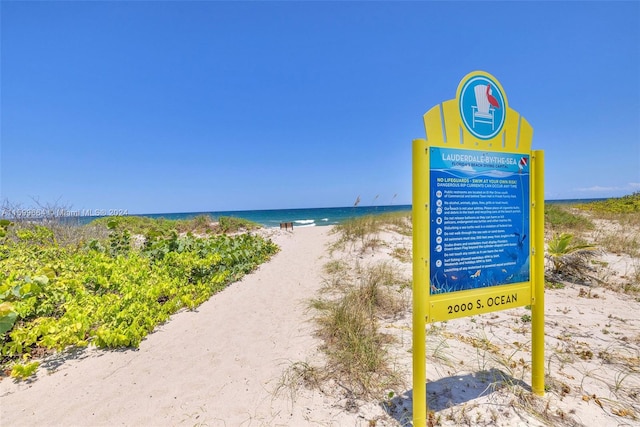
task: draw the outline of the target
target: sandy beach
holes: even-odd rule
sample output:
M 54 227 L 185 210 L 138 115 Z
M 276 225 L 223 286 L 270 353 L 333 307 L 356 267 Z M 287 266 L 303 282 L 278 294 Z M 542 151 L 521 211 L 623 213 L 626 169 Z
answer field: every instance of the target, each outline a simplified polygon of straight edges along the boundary
M 37 425 L 75 426 L 114 425 L 146 426 L 169 425 L 298 425 L 300 413 L 292 415 L 286 401 L 273 401 L 273 391 L 283 369 L 290 361 L 308 358 L 317 352 L 318 344 L 312 335 L 313 327 L 306 312 L 305 300 L 316 292 L 320 282 L 319 276 L 331 227 L 298 228 L 293 232 L 274 232 L 272 238 L 282 249 L 272 260 L 215 296 L 195 310 L 178 313 L 142 342 L 138 350 L 117 351 L 85 350 L 44 362 L 36 379 L 30 382 L 15 383 L 8 379 L 0 382 L 1 426 Z
M 308 301 L 322 292 L 327 280 L 323 265 L 334 259 L 361 267 L 387 262 L 409 281 L 411 272 L 411 261 L 396 255 L 410 251 L 412 237 L 388 230 L 377 235 L 374 248 L 348 245 L 341 250 L 329 250 L 329 244 L 337 239 L 331 227 L 307 227 L 292 231 L 270 230 L 265 231 L 282 250 L 263 265 L 192 311 L 181 311 L 145 339 L 137 350 L 113 351 L 87 349 L 50 358 L 42 364 L 36 378 L 18 383 L 7 377 L 0 384 L 0 426 L 162 426 L 199 425 L 218 426 L 386 426 L 411 425 L 411 322 L 410 303 L 400 315 L 380 320 L 380 329 L 390 337 L 389 353 L 402 380 L 398 387 L 371 399 L 352 399 L 335 382 L 316 388 L 283 386 L 283 375 L 293 363 L 302 362 L 322 368 L 325 361 Z M 548 393 L 542 398 L 530 394 L 530 310 L 521 308 L 427 325 L 428 399 L 432 425 L 564 425 L 571 426 L 640 425 L 640 318 L 640 301 L 609 289 L 569 285 L 546 291 L 546 349 Z M 635 261 L 603 253 L 618 270 L 608 273 L 611 280 L 620 279 Z M 396 288 L 401 301 L 410 302 L 410 287 Z

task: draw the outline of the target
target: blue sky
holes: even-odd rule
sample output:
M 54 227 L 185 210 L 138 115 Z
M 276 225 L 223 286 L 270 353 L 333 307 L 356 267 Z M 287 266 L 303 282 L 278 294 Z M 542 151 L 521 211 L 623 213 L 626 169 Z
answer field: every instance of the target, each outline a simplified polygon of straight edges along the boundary
M 49 2 L 0 2 L 1 68 L 0 199 L 25 206 L 58 202 L 79 209 L 126 209 L 130 213 L 147 213 L 350 206 L 359 195 L 363 204 L 411 204 L 411 140 L 424 137 L 422 115 L 434 105 L 454 97 L 459 80 L 473 70 L 488 71 L 500 81 L 512 106 L 534 126 L 533 148 L 546 150 L 546 199 L 613 197 L 640 191 L 640 2 Z

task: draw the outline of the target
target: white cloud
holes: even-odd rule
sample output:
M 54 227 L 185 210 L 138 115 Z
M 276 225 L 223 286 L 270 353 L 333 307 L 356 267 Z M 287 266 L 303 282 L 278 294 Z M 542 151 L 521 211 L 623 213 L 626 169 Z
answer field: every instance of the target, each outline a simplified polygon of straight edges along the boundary
M 623 186 L 602 186 L 596 185 L 589 187 L 576 188 L 574 191 L 585 193 L 596 193 L 625 194 L 625 193 L 638 191 L 640 188 L 640 183 L 628 183 Z
M 597 186 L 593 186 L 591 187 L 583 188 L 579 188 L 575 189 L 578 191 L 585 192 L 599 192 L 614 191 L 618 191 L 623 189 L 624 188 L 616 187 L 611 187 Z

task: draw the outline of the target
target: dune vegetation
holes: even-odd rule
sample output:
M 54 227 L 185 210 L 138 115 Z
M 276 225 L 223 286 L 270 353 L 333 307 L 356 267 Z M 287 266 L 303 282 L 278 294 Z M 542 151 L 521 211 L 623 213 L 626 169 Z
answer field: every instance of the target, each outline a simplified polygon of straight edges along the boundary
M 0 375 L 26 379 L 35 372 L 42 357 L 56 351 L 91 345 L 104 348 L 137 347 L 143 338 L 180 309 L 193 309 L 211 296 L 270 258 L 279 249 L 272 242 L 254 234 L 237 232 L 257 228 L 257 224 L 234 218 L 221 218 L 217 221 L 204 215 L 187 221 L 176 221 L 138 217 L 114 217 L 100 218 L 85 226 L 72 226 L 51 218 L 38 221 L 19 221 L 1 220 L 0 226 Z
M 548 329 L 546 376 L 547 397 L 541 399 L 533 395 L 526 385 L 529 374 L 531 306 L 449 322 L 439 322 L 427 326 L 428 365 L 434 372 L 429 371 L 429 425 L 495 425 L 501 420 L 506 425 L 527 418 L 535 425 L 575 425 L 577 417 L 590 417 L 589 408 L 575 414 L 581 402 L 595 402 L 604 417 L 613 417 L 623 423 L 640 419 L 640 409 L 637 405 L 638 388 L 638 331 L 617 313 L 604 314 L 605 325 L 593 323 L 583 315 L 593 301 L 605 298 L 602 292 L 610 292 L 608 304 L 627 301 L 640 302 L 640 192 L 628 196 L 584 204 L 547 203 L 545 211 L 545 285 L 549 294 L 549 310 L 560 313 L 565 322 L 551 320 Z M 411 214 L 404 213 L 356 218 L 333 228 L 337 236 L 329 251 L 333 255 L 324 268 L 325 286 L 321 294 L 310 301 L 317 324 L 317 334 L 323 340 L 324 364 L 295 362 L 285 371 L 278 390 L 315 387 L 340 398 L 348 412 L 358 412 L 373 425 L 411 425 L 411 394 L 404 392 L 410 385 L 411 280 Z M 580 337 L 599 325 L 604 337 L 588 346 Z M 371 409 L 371 402 L 384 409 L 384 416 Z M 611 329 L 617 320 L 627 328 L 618 331 Z M 577 298 L 575 307 L 558 305 Z M 456 391 L 463 378 L 467 388 Z M 481 403 L 473 403 L 474 392 Z M 332 392 L 331 384 L 339 384 Z M 511 334 L 519 336 L 515 342 Z

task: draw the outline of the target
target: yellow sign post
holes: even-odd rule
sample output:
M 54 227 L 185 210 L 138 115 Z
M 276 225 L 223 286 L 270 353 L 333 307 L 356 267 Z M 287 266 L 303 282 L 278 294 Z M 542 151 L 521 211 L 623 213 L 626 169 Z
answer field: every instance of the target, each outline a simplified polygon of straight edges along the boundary
M 423 116 L 427 139 L 413 140 L 413 411 L 414 427 L 426 426 L 427 412 L 426 387 L 426 324 L 430 323 L 527 305 L 532 305 L 532 390 L 539 395 L 544 394 L 544 218 L 543 151 L 531 151 L 533 130 L 529 123 L 508 105 L 506 94 L 497 79 L 486 72 L 476 71 L 465 76 L 458 86 L 456 98 L 435 106 Z

